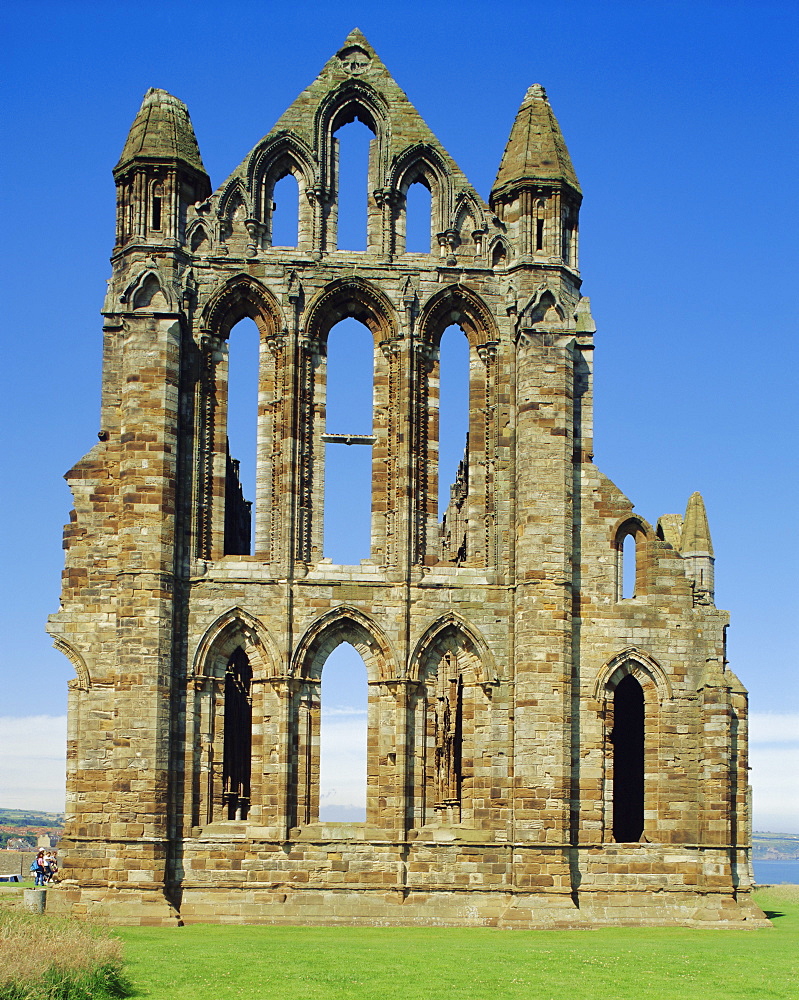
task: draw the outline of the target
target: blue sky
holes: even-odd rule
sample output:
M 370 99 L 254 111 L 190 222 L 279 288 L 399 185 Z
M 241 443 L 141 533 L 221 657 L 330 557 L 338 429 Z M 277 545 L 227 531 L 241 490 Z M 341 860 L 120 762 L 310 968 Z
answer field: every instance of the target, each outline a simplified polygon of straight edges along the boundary
M 732 612 L 728 658 L 751 693 L 752 710 L 762 719 L 762 775 L 755 758 L 756 818 L 780 817 L 779 802 L 792 802 L 795 831 L 797 788 L 787 782 L 799 769 L 799 689 L 796 652 L 797 598 L 797 267 L 797 9 L 795 3 L 680 2 L 370 3 L 176 2 L 86 3 L 81 2 L 6 4 L 0 23 L 4 44 L 1 172 L 3 225 L 0 320 L 5 374 L 2 398 L 5 451 L 2 503 L 2 717 L 63 717 L 71 665 L 51 647 L 42 622 L 58 605 L 62 525 L 72 504 L 61 476 L 97 440 L 102 304 L 114 231 L 115 192 L 111 172 L 144 92 L 151 86 L 166 88 L 188 104 L 212 186 L 219 185 L 357 25 L 482 196 L 487 198 L 516 110 L 530 83 L 544 84 L 567 141 L 585 195 L 581 216 L 581 268 L 596 322 L 596 460 L 650 522 L 666 512 L 682 512 L 692 491 L 704 493 L 716 552 L 717 605 Z M 785 776 L 758 806 L 758 789 L 774 779 L 774 761 Z M 14 723 L 32 744 L 46 745 L 41 728 Z M 6 788 L 0 761 L 0 806 Z

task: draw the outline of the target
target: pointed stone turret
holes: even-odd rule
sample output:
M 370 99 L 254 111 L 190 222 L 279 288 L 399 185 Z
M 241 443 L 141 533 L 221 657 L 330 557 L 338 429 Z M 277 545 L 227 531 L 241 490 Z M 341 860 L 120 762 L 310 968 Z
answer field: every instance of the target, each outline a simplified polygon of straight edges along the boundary
M 137 238 L 162 245 L 173 245 L 183 241 L 187 205 L 207 198 L 211 192 L 210 181 L 204 167 L 196 138 L 186 105 L 164 90 L 152 88 L 147 92 L 129 133 L 119 161 L 114 169 L 118 192 L 117 247 Z
M 699 492 L 694 492 L 689 499 L 683 524 L 680 545 L 681 554 L 686 564 L 685 569 L 686 574 L 694 583 L 697 594 L 704 594 L 712 603 L 714 588 L 714 554 L 704 502 Z
M 582 197 L 578 181 L 558 123 L 542 86 L 534 83 L 528 90 L 516 116 L 491 194 L 490 203 L 493 210 L 517 239 L 523 261 L 563 263 L 577 270 L 577 231 L 579 208 Z
M 713 549 L 706 511 L 702 496 L 699 492 L 694 492 L 689 499 L 684 520 L 681 542 L 681 549 L 683 556 L 699 554 L 713 556 Z
M 140 160 L 151 162 L 155 160 L 166 162 L 177 161 L 206 176 L 197 141 L 186 105 L 165 90 L 150 88 L 145 95 L 140 109 L 131 127 L 119 161 L 114 170 L 115 175 L 135 161 Z
M 580 193 L 580 187 L 559 125 L 550 105 L 544 88 L 539 84 L 534 84 L 528 90 L 516 116 L 491 194 L 492 201 L 512 189 L 555 182 L 564 182 Z

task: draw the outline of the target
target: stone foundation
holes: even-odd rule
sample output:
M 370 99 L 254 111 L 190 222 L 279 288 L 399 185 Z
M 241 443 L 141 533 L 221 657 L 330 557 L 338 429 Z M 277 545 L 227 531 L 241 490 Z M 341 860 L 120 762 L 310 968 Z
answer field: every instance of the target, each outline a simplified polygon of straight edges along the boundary
M 288 841 L 190 840 L 184 843 L 180 883 L 171 890 L 65 885 L 54 900 L 59 911 L 79 916 L 100 916 L 125 924 L 224 923 L 457 926 L 486 926 L 522 929 L 628 925 L 768 926 L 765 916 L 751 901 L 748 869 L 733 873 L 728 852 L 649 845 L 618 845 L 580 850 L 533 845 L 454 840 L 451 831 L 439 831 L 442 839 L 406 842 L 309 839 L 317 830 L 297 831 L 308 839 Z M 744 889 L 730 888 L 740 873 L 747 876 Z

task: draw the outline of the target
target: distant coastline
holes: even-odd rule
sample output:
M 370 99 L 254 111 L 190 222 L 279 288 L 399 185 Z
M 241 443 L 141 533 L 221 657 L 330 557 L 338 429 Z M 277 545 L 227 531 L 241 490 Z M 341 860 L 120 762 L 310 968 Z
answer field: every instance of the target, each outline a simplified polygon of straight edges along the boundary
M 766 861 L 799 862 L 799 834 L 776 833 L 759 831 L 754 831 L 753 836 L 753 861 Z

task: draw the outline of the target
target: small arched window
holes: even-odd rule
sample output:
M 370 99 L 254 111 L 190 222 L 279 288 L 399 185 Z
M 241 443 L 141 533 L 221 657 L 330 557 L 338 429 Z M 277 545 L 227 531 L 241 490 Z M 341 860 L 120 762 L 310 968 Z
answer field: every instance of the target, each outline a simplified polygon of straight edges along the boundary
M 576 217 L 570 209 L 566 209 L 563 213 L 562 218 L 562 251 L 561 255 L 564 263 L 569 266 L 576 268 L 577 264 L 576 241 Z
M 233 654 L 228 662 L 225 674 L 223 782 L 222 797 L 226 818 L 230 820 L 242 820 L 247 818 L 250 805 L 252 722 L 251 690 L 252 672 L 248 658 L 240 646 Z
M 645 542 L 646 538 L 643 527 L 638 521 L 633 519 L 624 523 L 617 531 L 614 545 L 616 566 L 615 600 L 620 601 L 642 596 L 644 592 L 644 585 L 646 550 Z
M 535 233 L 535 248 L 537 252 L 543 251 L 544 247 L 545 229 L 545 203 L 540 199 L 536 206 Z
M 152 188 L 151 203 L 151 217 L 150 228 L 154 231 L 160 231 L 162 227 L 162 187 L 160 183 L 155 183 Z

